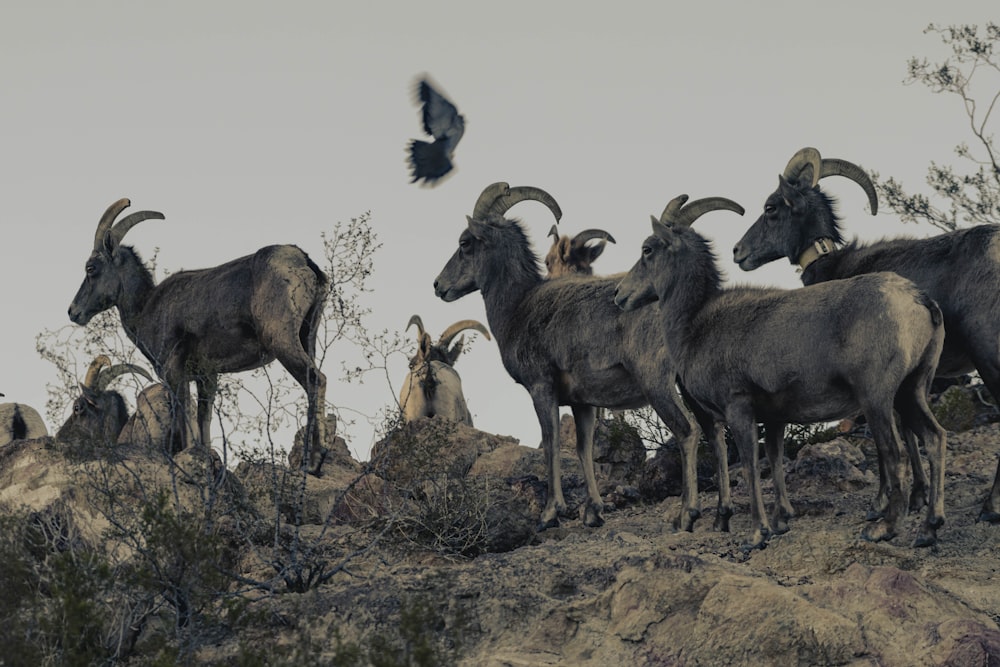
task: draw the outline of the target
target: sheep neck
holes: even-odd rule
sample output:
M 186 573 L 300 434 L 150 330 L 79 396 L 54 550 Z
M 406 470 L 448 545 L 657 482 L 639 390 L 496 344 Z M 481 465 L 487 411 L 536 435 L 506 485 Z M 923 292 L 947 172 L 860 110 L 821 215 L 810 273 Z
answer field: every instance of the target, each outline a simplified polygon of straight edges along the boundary
M 132 260 L 124 263 L 125 268 L 122 272 L 121 289 L 116 305 L 122 324 L 128 336 L 134 343 L 138 344 L 137 336 L 143 310 L 155 285 L 151 274 L 137 257 L 133 255 Z
M 520 324 L 516 315 L 517 310 L 528 294 L 544 280 L 537 269 L 533 272 L 526 270 L 516 270 L 509 264 L 504 263 L 489 285 L 481 289 L 489 325 L 499 344 L 508 338 L 508 332 L 518 329 Z
M 805 271 L 815 260 L 832 252 L 835 248 L 834 240 L 829 237 L 822 237 L 811 242 L 803 251 L 799 253 L 798 261 L 799 271 Z

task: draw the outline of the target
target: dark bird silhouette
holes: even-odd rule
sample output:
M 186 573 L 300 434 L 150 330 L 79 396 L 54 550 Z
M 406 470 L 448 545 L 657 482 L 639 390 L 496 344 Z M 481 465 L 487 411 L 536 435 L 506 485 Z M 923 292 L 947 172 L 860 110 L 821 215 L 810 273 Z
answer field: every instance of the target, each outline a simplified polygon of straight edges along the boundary
M 433 185 L 453 169 L 452 158 L 455 148 L 464 134 L 465 124 L 464 118 L 450 101 L 432 87 L 427 78 L 423 78 L 418 81 L 416 92 L 418 103 L 422 105 L 423 130 L 434 139 L 433 143 L 415 139 L 411 141 L 408 147 L 408 160 L 412 173 L 411 183 L 423 180 L 425 185 Z

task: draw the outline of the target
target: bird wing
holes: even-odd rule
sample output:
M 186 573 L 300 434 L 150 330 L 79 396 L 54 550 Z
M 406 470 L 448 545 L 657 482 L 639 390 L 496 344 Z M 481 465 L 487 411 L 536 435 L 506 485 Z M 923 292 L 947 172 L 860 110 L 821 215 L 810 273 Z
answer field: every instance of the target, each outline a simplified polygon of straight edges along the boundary
M 422 105 L 423 124 L 425 132 L 438 140 L 447 140 L 449 149 L 453 150 L 464 133 L 464 118 L 450 101 L 432 87 L 426 79 L 421 79 L 418 85 L 418 97 Z

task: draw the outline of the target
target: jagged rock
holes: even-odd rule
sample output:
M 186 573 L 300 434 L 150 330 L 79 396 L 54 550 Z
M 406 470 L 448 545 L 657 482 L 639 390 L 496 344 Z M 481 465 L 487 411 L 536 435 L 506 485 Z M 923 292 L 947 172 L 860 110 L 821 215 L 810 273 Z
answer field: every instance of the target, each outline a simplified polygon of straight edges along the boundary
M 308 465 L 303 467 L 303 453 L 305 438 L 305 427 L 300 428 L 295 434 L 292 448 L 288 456 L 289 467 L 294 470 L 304 467 L 311 474 L 318 477 L 323 475 L 325 470 L 330 466 L 335 466 L 356 471 L 360 470 L 360 463 L 353 458 L 344 439 L 336 435 L 338 423 L 336 415 L 330 412 L 326 418 L 325 446 L 318 449 L 310 448 Z

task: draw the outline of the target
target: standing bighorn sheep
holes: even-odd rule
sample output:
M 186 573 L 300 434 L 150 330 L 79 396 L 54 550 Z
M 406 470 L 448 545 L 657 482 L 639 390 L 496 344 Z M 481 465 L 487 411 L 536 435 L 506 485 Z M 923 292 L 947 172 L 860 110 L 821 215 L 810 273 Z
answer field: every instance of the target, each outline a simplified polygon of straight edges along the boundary
M 75 441 L 111 445 L 116 443 L 119 435 L 129 417 L 125 401 L 119 393 L 108 388 L 113 380 L 126 373 L 138 374 L 151 381 L 153 379 L 145 369 L 132 364 L 122 364 L 112 365 L 109 358 L 104 355 L 98 355 L 90 365 L 84 380 L 80 385 L 81 395 L 73 402 L 71 414 L 57 432 L 56 439 L 63 442 Z
M 118 214 L 131 204 L 127 198 L 113 203 L 99 220 L 92 253 L 85 264 L 85 277 L 68 311 L 71 321 L 85 326 L 95 314 L 116 306 L 125 332 L 146 357 L 169 390 L 173 417 L 172 429 L 186 439 L 187 429 L 181 423 L 188 411 L 190 380 L 196 382 L 198 430 L 201 446 L 209 447 L 212 410 L 219 374 L 252 370 L 277 359 L 306 392 L 315 445 L 322 446 L 326 379 L 313 360 L 327 281 L 323 272 L 301 249 L 290 245 L 269 246 L 216 267 L 175 273 L 157 285 L 133 248 L 120 244 L 127 231 L 145 219 L 164 219 L 161 213 L 140 210 L 115 223 Z
M 0 403 L 0 446 L 5 446 L 16 440 L 23 440 L 39 438 L 48 435 L 48 431 L 39 413 L 32 407 L 22 403 L 11 402 L 7 403 Z M 0 397 L 5 396 L 1 392 Z
M 553 244 L 547 253 L 544 261 L 550 278 L 573 274 L 589 275 L 593 274 L 592 264 L 605 250 L 607 242 L 615 243 L 614 239 L 608 232 L 598 229 L 588 229 L 579 233 L 571 239 L 566 235 L 559 236 L 557 225 L 553 225 L 548 235 L 553 237 Z M 598 240 L 597 244 L 587 245 L 590 241 Z
M 552 196 L 535 187 L 510 187 L 505 183 L 496 183 L 483 190 L 459 238 L 458 247 L 434 283 L 437 296 L 451 302 L 477 290 L 482 294 L 491 331 L 495 336 L 506 371 L 529 392 L 540 424 L 547 465 L 548 497 L 540 519 L 540 530 L 558 524 L 558 514 L 566 509 L 561 483 L 559 443 L 559 405 L 570 405 L 575 419 L 578 457 L 586 480 L 589 499 L 583 517 L 589 527 L 603 524 L 603 507 L 593 468 L 593 436 L 596 407 L 627 409 L 650 405 L 676 437 L 682 454 L 684 486 L 680 512 L 674 527 L 690 530 L 699 515 L 694 453 L 699 431 L 680 404 L 674 388 L 675 368 L 664 343 L 656 309 L 625 313 L 613 305 L 613 293 L 618 277 L 567 276 L 554 281 L 545 278 L 520 222 L 504 218 L 505 212 L 520 201 L 533 200 L 545 204 L 558 220 L 562 212 Z M 727 478 L 720 481 L 719 513 L 715 526 L 726 530 L 732 511 Z
M 779 178 L 779 188 L 766 199 L 764 211 L 733 249 L 734 260 L 747 272 L 784 256 L 802 268 L 801 281 L 806 285 L 878 271 L 892 271 L 914 282 L 940 305 L 944 317 L 947 334 L 936 376 L 953 377 L 976 370 L 995 399 L 1000 400 L 1000 255 L 1000 225 L 980 225 L 923 239 L 897 238 L 866 244 L 845 244 L 833 200 L 817 187 L 819 179 L 838 174 L 855 181 L 867 194 L 873 216 L 878 211 L 875 187 L 863 169 L 845 160 L 822 158 L 816 148 L 803 148 L 794 155 Z M 1000 460 L 994 482 L 980 512 L 979 520 L 1000 523 Z M 924 473 L 916 449 L 908 438 L 908 449 L 915 477 L 911 505 L 920 505 Z
M 905 427 L 915 432 L 927 449 L 932 480 L 927 516 L 914 543 L 917 547 L 933 544 L 944 519 L 944 473 L 945 435 L 927 406 L 927 394 L 944 341 L 943 317 L 937 305 L 913 283 L 893 273 L 875 273 L 789 291 L 774 288 L 724 287 L 709 243 L 689 226 L 703 213 L 720 208 L 742 212 L 740 205 L 723 198 L 702 199 L 685 206 L 686 194 L 671 200 L 660 219 L 653 218 L 653 233 L 642 245 L 641 257 L 616 289 L 615 302 L 630 311 L 659 300 L 660 322 L 687 393 L 700 406 L 727 423 L 739 449 L 750 495 L 752 525 L 748 547 L 762 546 L 772 529 L 763 507 L 757 460 L 757 421 L 766 425 L 826 421 L 863 411 L 873 432 L 881 467 L 887 473 L 889 503 L 883 518 L 865 528 L 862 536 L 873 541 L 892 539 L 898 519 L 906 513 L 899 471 L 899 439 L 893 415 L 895 406 Z M 775 504 L 776 523 L 783 524 L 786 498 L 781 453 L 768 448 L 778 500 Z
M 472 426 L 473 420 L 464 398 L 460 377 L 454 369 L 454 365 L 463 350 L 464 336 L 451 346 L 453 338 L 462 331 L 473 329 L 480 332 L 490 341 L 490 335 L 485 326 L 474 320 L 462 320 L 453 324 L 442 333 L 437 343 L 433 343 L 430 335 L 426 333 L 420 317 L 413 314 L 406 329 L 416 324 L 418 332 L 417 351 L 409 362 L 410 370 L 403 383 L 400 394 L 400 405 L 404 420 L 409 423 L 423 417 L 439 417 Z

